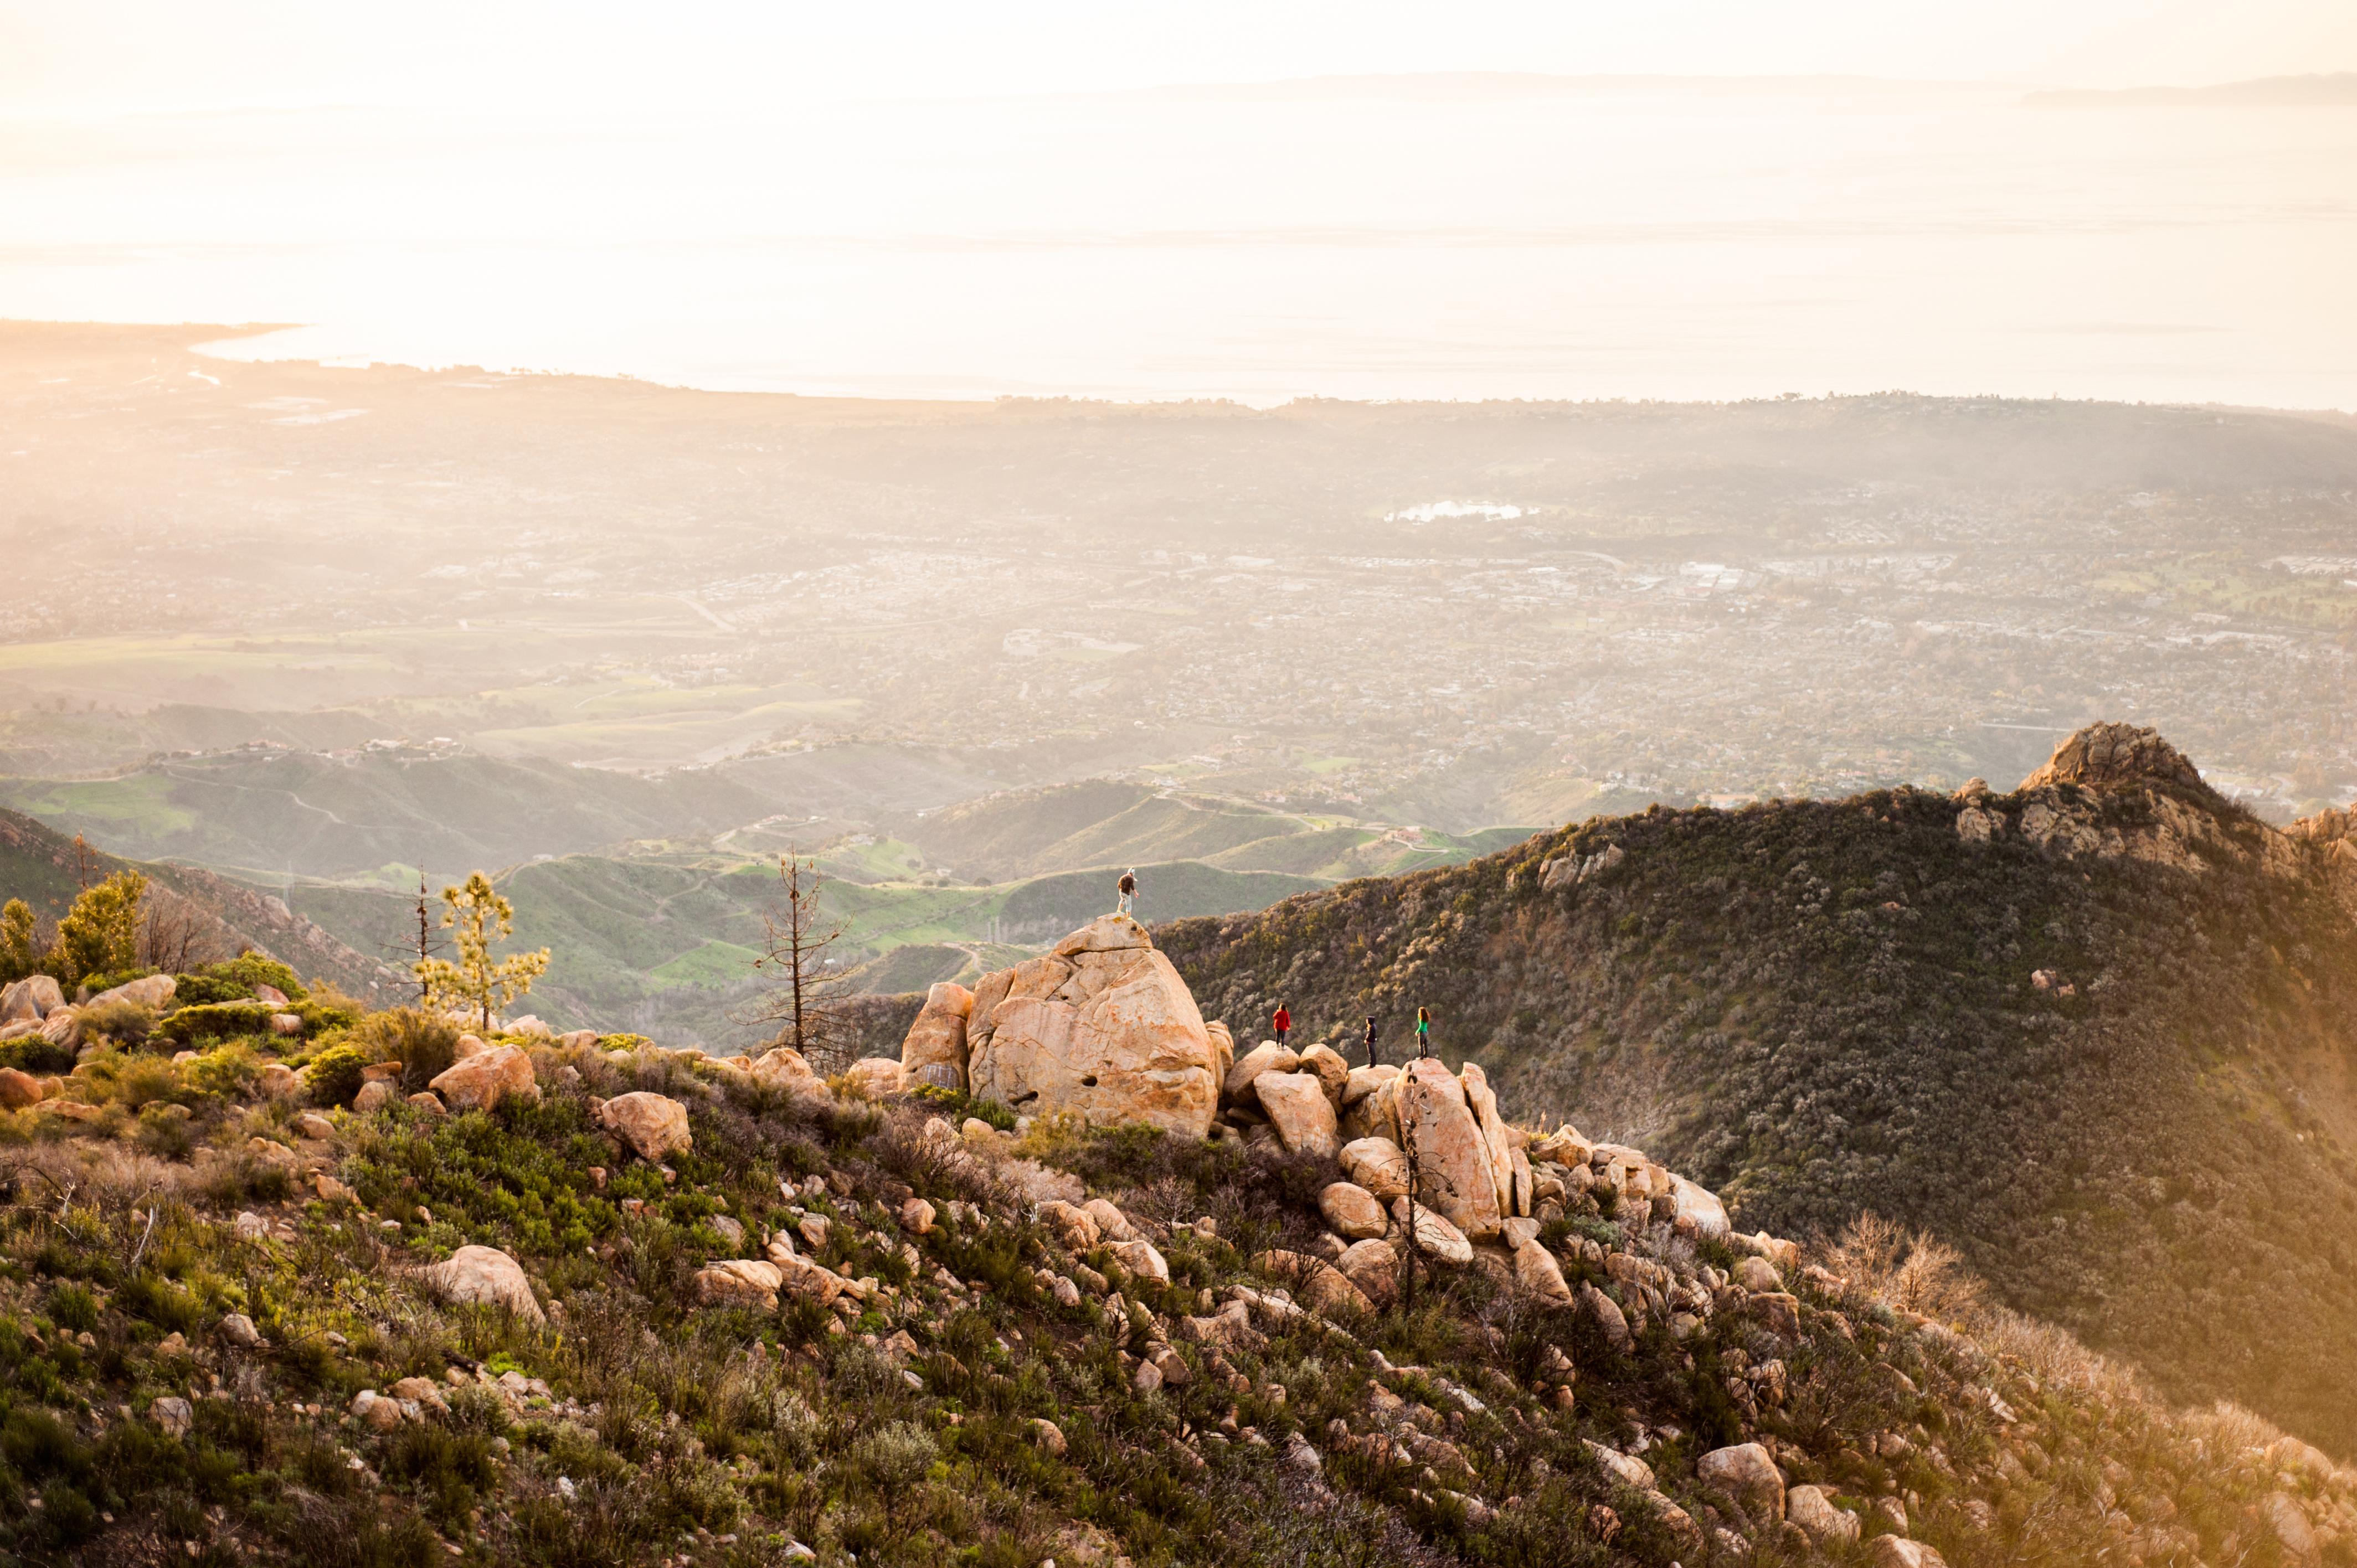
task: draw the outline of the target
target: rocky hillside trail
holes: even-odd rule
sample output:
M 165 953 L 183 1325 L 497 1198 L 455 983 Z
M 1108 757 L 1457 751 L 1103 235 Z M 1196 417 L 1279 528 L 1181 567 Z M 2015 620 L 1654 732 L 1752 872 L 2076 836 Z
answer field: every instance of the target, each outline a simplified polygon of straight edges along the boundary
M 2012 1305 L 2136 1364 L 2180 1402 L 2239 1401 L 2345 1455 L 2357 1442 L 2357 865 L 2342 812 L 2279 832 L 2212 793 L 2184 757 L 2150 731 L 2095 725 L 2009 795 L 1975 783 L 1954 796 L 1910 789 L 1587 822 L 1467 865 L 1298 897 L 1256 916 L 1176 923 L 1155 933 L 1208 1015 L 1264 1019 L 1283 1000 L 1309 1036 L 1351 1051 L 1367 1015 L 1381 1018 L 1395 1062 L 1415 1006 L 1431 1006 L 1444 1055 L 1480 1064 L 1510 1114 L 1613 1130 L 1721 1194 L 1741 1224 L 1825 1239 L 1868 1212 L 1934 1231 Z
M 729 1058 L 514 1017 L 484 1036 L 416 1011 L 371 1012 L 261 957 L 129 982 L 79 1003 L 37 977 L 0 995 L 0 1557 L 33 1563 L 590 1564 L 1150 1568 L 1162 1564 L 1844 1565 L 2357 1564 L 2357 1472 L 2235 1405 L 2172 1406 L 2166 1389 L 1985 1294 L 1938 1238 L 1871 1220 L 1805 1244 L 1751 1218 L 1757 1189 L 1714 1190 L 1657 1149 L 1523 1115 L 1480 1061 L 1351 1066 L 1324 1043 L 1238 1043 L 1151 934 L 1111 915 L 974 987 L 933 986 L 899 1048 L 824 1080 L 791 1048 Z M 1644 841 L 1587 838 L 1503 867 L 1507 880 L 1603 887 L 1653 851 Z M 1972 794 L 1945 817 L 1955 843 L 2006 844 L 2040 803 Z M 2060 799 L 2053 830 L 2134 839 L 2163 813 L 2115 815 L 2092 797 Z

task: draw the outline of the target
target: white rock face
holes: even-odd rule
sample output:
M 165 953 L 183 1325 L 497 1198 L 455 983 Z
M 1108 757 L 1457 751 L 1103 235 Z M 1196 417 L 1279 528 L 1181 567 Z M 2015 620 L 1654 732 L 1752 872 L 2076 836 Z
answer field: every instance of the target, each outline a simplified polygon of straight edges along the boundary
M 1146 1123 L 1188 1137 L 1205 1134 L 1216 1108 L 1220 1080 L 1211 1036 L 1184 982 L 1134 919 L 1110 914 L 1066 938 L 1051 954 L 986 977 L 976 989 L 967 1029 L 972 1090 L 1028 1114 L 1071 1109 L 1098 1125 Z
M 500 1250 L 472 1244 L 457 1249 L 449 1260 L 423 1270 L 423 1277 L 428 1287 L 454 1305 L 479 1304 L 504 1307 L 528 1322 L 544 1323 L 545 1316 L 533 1294 L 528 1278 L 514 1259 Z

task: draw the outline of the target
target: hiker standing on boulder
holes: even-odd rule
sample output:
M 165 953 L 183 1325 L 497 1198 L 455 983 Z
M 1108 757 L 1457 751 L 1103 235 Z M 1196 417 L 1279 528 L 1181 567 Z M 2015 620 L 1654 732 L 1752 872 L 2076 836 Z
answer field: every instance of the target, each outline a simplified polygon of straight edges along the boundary
M 1118 897 L 1116 914 L 1131 915 L 1136 886 L 1135 869 L 1131 868 L 1124 872 L 1117 884 Z
M 1291 1025 L 1291 1016 L 1286 1006 L 1281 1002 L 1273 1017 L 1272 1023 L 1276 1042 L 1280 1047 L 1284 1047 Z
M 1363 1038 L 1367 1067 L 1371 1069 L 1377 1065 L 1377 1027 L 1375 1018 L 1371 1015 L 1366 1018 Z
M 1429 1058 L 1431 1054 L 1429 1036 L 1431 1017 L 1428 1008 L 1420 1005 L 1417 1011 L 1415 1028 L 1418 1058 Z

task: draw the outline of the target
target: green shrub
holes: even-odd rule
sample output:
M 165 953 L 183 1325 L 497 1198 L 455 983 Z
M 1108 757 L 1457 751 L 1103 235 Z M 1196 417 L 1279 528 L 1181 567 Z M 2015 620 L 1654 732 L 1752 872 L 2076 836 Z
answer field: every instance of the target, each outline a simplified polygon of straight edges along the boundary
M 313 1057 L 302 1071 L 307 1090 L 315 1102 L 324 1105 L 349 1107 L 363 1084 L 364 1070 L 373 1059 L 360 1047 L 345 1042 L 328 1047 Z
M 123 1047 L 135 1047 L 145 1042 L 156 1026 L 156 1017 L 154 1010 L 125 998 L 84 1006 L 78 1012 L 85 1041 L 100 1038 Z
M 938 1085 L 923 1084 L 911 1090 L 913 1098 L 939 1107 L 958 1122 L 968 1117 L 978 1118 L 1000 1132 L 1013 1132 L 1017 1122 L 1016 1112 L 999 1101 L 972 1096 L 964 1092 Z
M 96 1329 L 99 1321 L 100 1309 L 96 1296 L 86 1285 L 70 1283 L 59 1285 L 50 1293 L 46 1305 L 50 1319 L 66 1330 L 78 1333 Z
M 348 1038 L 372 1061 L 398 1060 L 404 1064 L 402 1084 L 404 1093 L 419 1092 L 453 1063 L 460 1031 L 446 1018 L 411 1007 L 369 1014 L 353 1026 Z
M 231 1001 L 180 1006 L 163 1019 L 155 1031 L 176 1048 L 192 1048 L 199 1041 L 268 1033 L 271 1016 L 280 1010 L 273 1004 L 250 1001 Z
M 9 1067 L 33 1074 L 56 1074 L 70 1071 L 76 1063 L 77 1052 L 72 1046 L 51 1043 L 36 1034 L 0 1043 L 0 1067 Z

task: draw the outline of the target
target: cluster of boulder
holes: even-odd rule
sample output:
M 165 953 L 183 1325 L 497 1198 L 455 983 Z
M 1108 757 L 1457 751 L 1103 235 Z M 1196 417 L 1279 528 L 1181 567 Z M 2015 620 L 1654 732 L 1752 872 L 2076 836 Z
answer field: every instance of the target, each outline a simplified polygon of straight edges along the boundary
M 59 982 L 48 974 L 35 974 L 0 988 L 0 1043 L 37 1035 L 49 1044 L 72 1048 L 81 1044 L 81 1017 L 86 1011 L 109 1004 L 126 1002 L 157 1011 L 169 1002 L 178 985 L 175 977 L 164 973 L 144 977 L 76 1001 L 68 1001 Z

